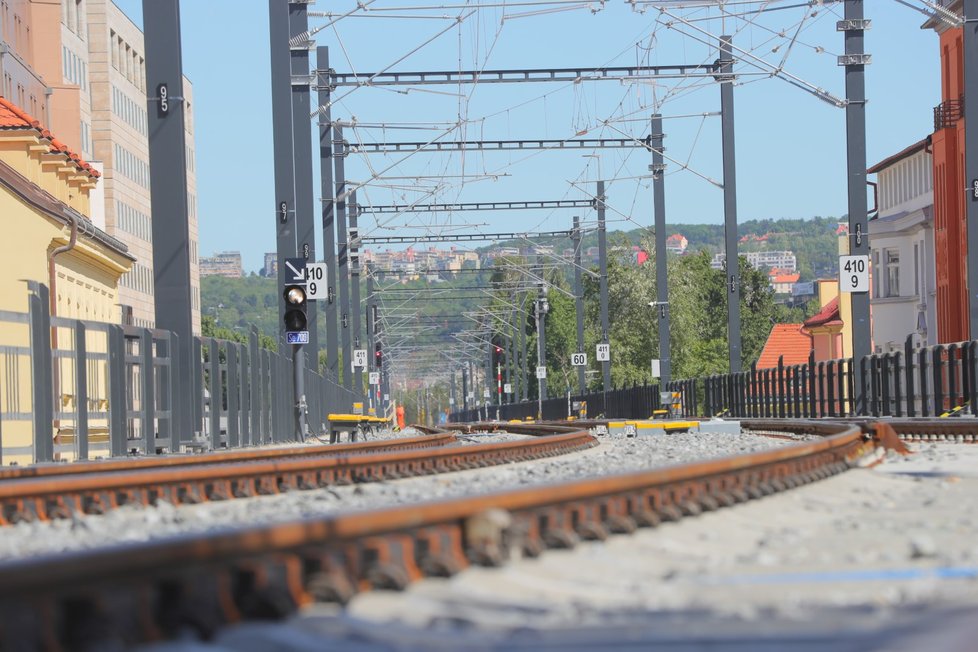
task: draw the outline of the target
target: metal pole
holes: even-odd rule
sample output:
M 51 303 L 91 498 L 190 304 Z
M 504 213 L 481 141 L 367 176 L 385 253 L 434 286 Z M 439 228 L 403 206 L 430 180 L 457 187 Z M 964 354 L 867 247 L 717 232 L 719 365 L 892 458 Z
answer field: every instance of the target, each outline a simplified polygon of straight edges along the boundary
M 978 0 L 963 0 L 965 22 L 963 26 L 964 96 L 965 158 L 966 182 L 968 186 L 967 215 L 968 259 L 969 317 L 969 336 L 972 341 L 978 339 L 978 127 L 968 128 L 978 124 Z
M 304 355 L 305 357 L 304 345 L 296 344 L 293 347 L 293 355 L 294 393 L 295 407 L 294 411 L 295 417 L 295 431 L 296 441 L 304 441 L 306 433 L 306 404 L 304 372 Z
M 171 331 L 179 337 L 173 356 L 181 358 L 177 368 L 183 375 L 172 408 L 177 416 L 177 430 L 184 433 L 193 433 L 193 422 L 191 369 L 193 333 L 190 247 L 186 159 L 185 112 L 178 0 L 143 0 L 145 62 L 148 93 L 148 121 L 152 223 L 153 237 L 154 302 L 157 328 Z
M 574 216 L 572 238 L 574 253 L 574 286 L 577 334 L 577 352 L 584 352 L 584 309 L 582 275 L 582 234 L 580 228 L 580 216 Z M 586 391 L 586 366 L 578 366 L 577 371 L 579 391 L 582 396 Z
M 868 59 L 864 54 L 863 0 L 846 0 L 844 10 L 845 26 L 854 28 L 845 30 L 845 80 L 847 101 L 846 115 L 849 231 L 850 255 L 869 255 L 869 247 L 866 204 L 867 200 L 866 171 L 865 63 Z M 851 310 L 853 322 L 853 366 L 855 373 L 855 408 L 857 414 L 864 414 L 865 403 L 862 359 L 871 353 L 870 298 L 868 293 L 851 293 Z
M 312 139 L 310 112 L 310 76 L 307 2 L 289 2 L 289 28 L 290 40 L 292 132 L 293 142 L 293 171 L 296 217 L 296 247 L 298 255 L 309 261 L 316 261 L 313 196 Z M 307 307 L 307 329 L 310 335 L 306 350 L 312 351 L 311 369 L 318 370 L 318 353 L 317 302 L 308 302 Z
M 599 252 L 600 301 L 601 325 L 602 329 L 600 341 L 605 344 L 610 344 L 610 328 L 607 259 L 606 223 L 605 218 L 605 188 L 603 180 L 598 180 L 597 185 L 598 242 Z M 611 387 L 611 364 L 610 360 L 601 362 L 603 373 L 603 391 L 607 392 Z
M 520 328 L 519 328 L 521 344 L 521 361 L 519 366 L 521 370 L 522 398 L 522 402 L 528 402 L 529 398 L 528 356 L 528 340 L 526 330 L 527 321 L 529 314 L 521 312 L 519 316 L 520 322 Z
M 666 242 L 664 180 L 665 171 L 662 120 L 661 114 L 653 114 L 651 122 L 651 137 L 653 178 L 656 272 L 656 282 L 657 294 L 655 310 L 658 316 L 658 329 L 660 374 L 659 383 L 663 389 L 671 378 L 671 351 Z
M 348 390 L 352 389 L 352 353 L 349 323 L 350 303 L 347 242 L 346 199 L 341 197 L 346 192 L 345 173 L 346 144 L 341 126 L 335 124 L 334 133 L 335 196 L 337 199 L 335 209 L 336 220 L 338 279 L 341 344 L 342 348 L 342 386 Z
M 514 307 L 510 312 L 510 322 L 508 325 L 510 328 L 510 335 L 506 351 L 506 377 L 509 379 L 510 389 L 515 391 L 505 395 L 505 403 L 513 403 L 514 393 L 517 388 L 515 369 L 516 371 L 516 362 L 515 358 L 517 349 L 517 332 L 515 323 L 517 312 Z
M 285 262 L 285 258 L 296 257 L 296 219 L 293 159 L 291 95 L 291 75 L 289 42 L 289 9 L 287 0 L 269 0 L 272 119 L 276 234 L 278 267 L 279 327 L 278 350 L 287 355 L 284 315 L 286 308 L 285 299 L 281 291 L 288 283 Z M 156 5 L 152 0 L 144 0 L 144 5 Z
M 468 411 L 469 407 L 468 400 L 468 379 L 467 370 L 464 364 L 461 369 L 462 395 L 463 411 Z
M 365 316 L 367 343 L 367 362 L 368 380 L 370 372 L 376 364 L 375 357 L 375 336 L 374 331 L 375 327 L 373 314 L 374 290 L 374 278 L 368 267 L 366 270 L 367 281 L 366 294 L 366 312 Z M 369 407 L 375 407 L 374 397 L 376 392 L 375 387 L 368 385 Z
M 729 372 L 738 374 L 742 369 L 741 351 L 740 287 L 739 270 L 738 239 L 736 193 L 736 177 L 734 117 L 732 37 L 728 36 L 720 36 L 720 74 L 722 151 L 724 205 L 724 223 L 727 284 L 728 340 Z
M 337 307 L 335 301 L 335 291 L 337 274 L 334 220 L 333 140 L 330 104 L 330 76 L 321 74 L 318 79 L 317 100 L 319 107 L 319 122 L 323 249 L 323 260 L 327 265 L 328 287 L 327 302 L 324 311 L 326 338 L 326 367 L 324 377 L 338 383 Z M 329 70 L 329 60 L 328 47 L 317 47 L 317 68 L 322 72 Z M 337 406 L 331 405 L 327 408 L 331 411 Z
M 350 317 L 352 321 L 352 332 L 354 347 L 358 349 L 362 348 L 363 342 L 361 338 L 362 318 L 361 294 L 360 289 L 360 267 L 358 247 L 358 242 L 350 240 L 347 244 L 349 253 L 348 260 L 351 278 L 350 282 L 351 287 Z M 351 232 L 358 230 L 358 206 L 356 200 L 356 191 L 350 194 L 349 227 Z M 355 396 L 363 400 L 363 371 L 362 367 L 356 367 L 353 376 L 353 385 Z
M 538 338 L 537 345 L 537 360 L 538 366 L 545 366 L 545 334 L 544 317 L 542 309 L 542 290 L 535 306 L 536 321 Z M 542 403 L 546 398 L 547 386 L 546 379 L 538 379 L 538 411 L 537 418 L 542 420 Z

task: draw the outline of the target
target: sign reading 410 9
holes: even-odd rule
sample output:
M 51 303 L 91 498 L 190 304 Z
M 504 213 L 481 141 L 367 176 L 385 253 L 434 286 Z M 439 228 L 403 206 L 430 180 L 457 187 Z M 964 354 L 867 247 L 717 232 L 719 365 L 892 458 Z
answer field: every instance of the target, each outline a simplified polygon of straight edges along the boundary
M 869 255 L 850 255 L 848 256 L 840 256 L 840 274 L 839 281 L 840 291 L 852 293 L 863 293 L 869 291 Z
M 328 297 L 327 267 L 326 263 L 306 263 L 306 289 L 307 299 L 312 300 L 316 300 Z

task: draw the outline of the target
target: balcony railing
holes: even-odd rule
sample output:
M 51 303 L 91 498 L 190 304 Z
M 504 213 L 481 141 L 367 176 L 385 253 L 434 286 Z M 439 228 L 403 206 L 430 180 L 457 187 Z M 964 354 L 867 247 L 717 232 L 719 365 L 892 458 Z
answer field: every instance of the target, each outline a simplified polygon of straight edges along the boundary
M 964 104 L 963 96 L 955 100 L 946 100 L 934 108 L 934 132 L 947 128 L 954 127 L 963 116 Z

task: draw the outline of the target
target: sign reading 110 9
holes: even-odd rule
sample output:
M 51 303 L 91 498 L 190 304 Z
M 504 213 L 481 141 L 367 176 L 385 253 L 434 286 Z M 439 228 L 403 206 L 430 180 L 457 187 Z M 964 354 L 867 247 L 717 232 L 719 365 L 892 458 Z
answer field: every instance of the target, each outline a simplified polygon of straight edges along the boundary
M 851 255 L 849 256 L 840 256 L 840 273 L 839 284 L 841 292 L 860 293 L 869 292 L 869 255 Z

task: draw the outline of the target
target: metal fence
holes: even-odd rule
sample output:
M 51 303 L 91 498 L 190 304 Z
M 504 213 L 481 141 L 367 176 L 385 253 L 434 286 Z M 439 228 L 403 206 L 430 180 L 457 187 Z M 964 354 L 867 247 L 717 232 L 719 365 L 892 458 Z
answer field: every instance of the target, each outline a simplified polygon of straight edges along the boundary
M 912 336 L 908 336 L 903 350 L 866 356 L 859 361 L 861 374 L 857 372 L 852 358 L 816 362 L 813 351 L 807 364 L 785 365 L 781 357 L 777 367 L 760 369 L 754 365 L 747 371 L 672 382 L 666 388 L 679 394 L 681 406 L 674 413 L 681 416 L 752 418 L 812 418 L 858 416 L 924 417 L 950 415 L 969 408 L 973 414 L 978 397 L 978 340 L 915 349 Z M 615 418 L 648 418 L 659 405 L 658 385 L 653 384 L 544 401 L 543 419 L 563 419 L 572 413 L 567 407 L 574 401 L 587 401 L 589 416 Z M 538 416 L 537 402 L 527 402 L 458 412 L 451 415 L 451 421 L 475 421 L 492 418 L 519 419 Z
M 611 418 L 650 419 L 654 411 L 662 408 L 659 384 L 635 385 L 630 387 L 614 388 L 606 392 L 595 392 L 549 399 L 542 402 L 542 414 L 538 415 L 545 420 L 558 420 L 580 415 L 580 411 L 573 408 L 575 404 L 585 404 L 587 416 L 591 418 L 607 417 Z M 454 422 L 468 422 L 484 420 L 504 420 L 537 418 L 540 406 L 537 401 L 500 405 L 487 405 L 451 414 L 449 418 Z M 696 415 L 699 402 L 696 381 L 675 381 L 667 384 L 666 390 L 679 394 L 678 407 L 673 413 L 677 416 Z
M 257 330 L 252 329 L 248 344 L 195 336 L 190 369 L 182 369 L 177 352 L 177 335 L 168 331 L 50 316 L 48 287 L 37 282 L 28 282 L 28 314 L 0 310 L 0 325 L 6 335 L 0 343 L 0 464 L 40 462 L 203 449 L 232 448 L 294 439 L 295 411 L 292 396 L 292 363 L 287 357 L 260 347 Z M 357 396 L 329 379 L 307 369 L 305 378 L 310 431 L 326 434 L 329 412 L 349 412 Z M 177 406 L 179 383 L 191 384 L 192 406 Z M 192 432 L 183 432 L 178 425 L 180 410 L 192 411 Z

